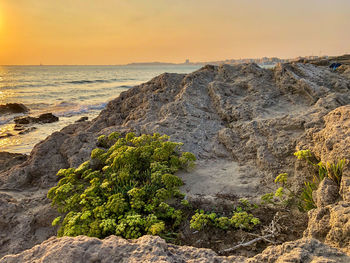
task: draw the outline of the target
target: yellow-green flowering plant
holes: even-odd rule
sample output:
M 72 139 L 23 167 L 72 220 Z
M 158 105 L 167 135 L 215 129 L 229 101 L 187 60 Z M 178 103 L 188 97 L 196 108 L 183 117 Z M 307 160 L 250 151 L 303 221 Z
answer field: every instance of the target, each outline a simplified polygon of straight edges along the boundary
M 83 163 L 77 168 L 61 169 L 57 174 L 60 178 L 58 184 L 49 190 L 48 197 L 62 215 L 53 220 L 53 225 L 59 225 L 58 236 L 71 236 L 84 235 L 102 238 L 114 234 L 127 238 L 137 238 L 145 234 L 160 235 L 175 231 L 183 219 L 183 214 L 178 205 L 172 205 L 176 199 L 176 204 L 186 203 L 184 199 L 184 195 L 180 193 L 179 188 L 183 183 L 175 174 L 179 169 L 184 169 L 193 166 L 196 157 L 191 153 L 181 151 L 182 143 L 170 142 L 168 136 L 159 134 L 135 136 L 132 132 L 123 137 L 118 133 L 114 132 L 108 136 L 103 135 L 98 138 L 97 144 L 100 148 L 94 149 L 91 153 L 91 159 Z M 171 199 L 171 204 L 166 202 Z

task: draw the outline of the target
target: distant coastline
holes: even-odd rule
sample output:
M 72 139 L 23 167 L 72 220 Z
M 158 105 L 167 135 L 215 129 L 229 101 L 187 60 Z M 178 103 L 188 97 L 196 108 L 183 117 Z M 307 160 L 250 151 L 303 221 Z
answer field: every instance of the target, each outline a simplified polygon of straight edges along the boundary
M 181 63 L 158 62 L 138 62 L 126 64 L 126 66 L 172 66 L 176 65 L 177 66 L 182 65 L 203 66 L 208 64 L 215 65 L 227 64 L 234 65 L 246 63 L 255 63 L 261 65 L 273 65 L 279 63 L 283 63 L 302 60 L 302 59 L 311 60 L 319 59 L 323 58 L 326 59 L 330 56 L 305 56 L 303 57 L 299 57 L 293 58 L 283 59 L 276 57 L 249 58 L 237 59 L 230 59 L 214 61 L 197 62 L 193 62 L 188 59 L 185 62 Z
M 306 60 L 308 61 L 324 59 L 336 58 L 343 57 L 341 56 L 331 56 L 326 55 L 322 56 L 301 56 L 293 58 L 284 58 L 284 59 L 276 57 L 249 58 L 231 59 L 212 61 L 190 61 L 190 59 L 186 59 L 186 61 L 182 63 L 162 62 L 157 61 L 149 62 L 135 62 L 124 64 L 104 64 L 106 65 L 98 64 L 63 64 L 61 65 L 40 63 L 32 65 L 29 64 L 25 65 L 0 65 L 1 66 L 39 66 L 37 67 L 44 66 L 82 66 L 203 66 L 208 64 L 215 65 L 219 65 L 226 64 L 233 65 L 249 63 L 255 63 L 261 65 L 273 65 L 279 63 L 284 63 L 289 62 Z M 346 56 L 345 53 L 343 56 Z

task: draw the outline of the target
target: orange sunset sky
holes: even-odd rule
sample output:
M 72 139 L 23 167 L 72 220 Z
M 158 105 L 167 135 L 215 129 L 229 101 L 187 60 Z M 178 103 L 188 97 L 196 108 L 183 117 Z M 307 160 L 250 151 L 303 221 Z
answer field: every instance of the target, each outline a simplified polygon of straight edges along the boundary
M 0 65 L 21 64 L 121 64 L 133 62 L 149 62 L 153 61 L 174 62 L 182 62 L 187 58 L 193 61 L 207 61 L 266 56 L 285 58 L 310 55 L 338 55 L 350 52 L 350 0 L 192 0 L 0 0 Z

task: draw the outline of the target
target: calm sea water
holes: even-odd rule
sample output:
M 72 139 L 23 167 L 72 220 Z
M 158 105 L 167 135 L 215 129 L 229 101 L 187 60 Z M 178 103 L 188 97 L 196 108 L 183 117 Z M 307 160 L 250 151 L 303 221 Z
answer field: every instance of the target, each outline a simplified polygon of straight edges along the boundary
M 12 114 L 0 115 L 0 151 L 5 151 L 21 153 L 29 153 L 35 144 L 44 139 L 53 132 L 59 130 L 65 126 L 74 122 L 83 116 L 87 116 L 90 120 L 98 115 L 101 110 L 105 107 L 108 101 L 118 96 L 121 92 L 126 90 L 135 85 L 145 82 L 158 75 L 165 72 L 180 73 L 188 73 L 198 69 L 200 66 L 188 66 L 181 65 L 177 66 L 0 66 L 0 104 L 13 103 L 21 103 L 27 106 L 30 110 L 29 115 L 34 116 L 50 112 L 59 117 L 59 122 L 48 124 L 35 124 L 36 129 L 26 134 L 20 135 L 14 129 L 14 118 L 28 114 Z M 1 138 L 4 134 L 11 133 L 13 136 Z

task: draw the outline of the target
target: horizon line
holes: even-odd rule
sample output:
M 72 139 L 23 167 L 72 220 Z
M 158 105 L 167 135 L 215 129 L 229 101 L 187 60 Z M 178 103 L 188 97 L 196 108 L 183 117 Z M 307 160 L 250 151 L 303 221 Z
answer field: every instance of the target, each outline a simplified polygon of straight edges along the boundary
M 135 64 L 160 64 L 181 65 L 189 65 L 187 66 L 194 65 L 203 64 L 218 63 L 233 60 L 233 61 L 244 60 L 250 60 L 248 59 L 254 60 L 266 58 L 270 59 L 271 58 L 276 58 L 280 60 L 289 60 L 301 58 L 312 57 L 319 57 L 317 58 L 326 57 L 338 57 L 346 55 L 350 55 L 350 53 L 345 53 L 341 55 L 324 55 L 318 56 L 314 55 L 300 56 L 296 57 L 282 58 L 274 56 L 272 57 L 267 57 L 245 58 L 233 59 L 217 60 L 207 61 L 199 62 L 201 61 L 195 62 L 193 62 L 189 61 L 189 63 L 183 62 L 178 63 L 174 62 L 161 62 L 157 61 L 143 62 L 131 62 L 123 64 L 41 64 L 43 63 L 35 64 L 4 64 L 0 65 L 1 66 L 39 66 L 37 67 L 44 66 L 131 66 Z

